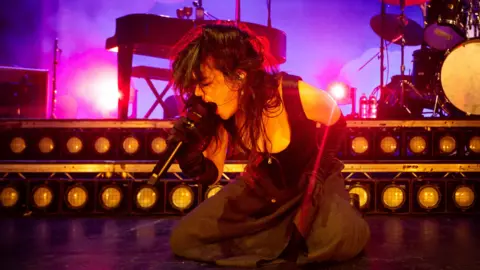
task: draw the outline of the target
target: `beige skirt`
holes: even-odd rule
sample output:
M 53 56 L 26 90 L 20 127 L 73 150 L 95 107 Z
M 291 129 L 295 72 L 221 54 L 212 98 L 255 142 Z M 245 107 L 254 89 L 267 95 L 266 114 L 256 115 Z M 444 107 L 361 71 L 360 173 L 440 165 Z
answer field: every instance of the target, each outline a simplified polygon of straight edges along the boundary
M 301 265 L 313 262 L 342 261 L 355 257 L 363 250 L 370 237 L 369 226 L 358 211 L 350 205 L 348 195 L 344 187 L 344 180 L 341 174 L 343 165 L 336 167 L 327 179 L 321 179 L 314 173 L 305 173 L 304 177 L 312 178 L 310 189 L 305 185 L 302 192 L 283 198 L 269 196 L 251 187 L 252 179 L 246 176 L 240 177 L 230 183 L 214 196 L 206 200 L 180 220 L 172 232 L 170 242 L 173 253 L 182 257 L 193 260 L 213 263 L 224 266 L 255 267 L 263 263 L 281 263 L 279 256 L 288 244 L 293 226 L 299 227 L 306 240 L 308 252 L 299 255 L 297 264 Z

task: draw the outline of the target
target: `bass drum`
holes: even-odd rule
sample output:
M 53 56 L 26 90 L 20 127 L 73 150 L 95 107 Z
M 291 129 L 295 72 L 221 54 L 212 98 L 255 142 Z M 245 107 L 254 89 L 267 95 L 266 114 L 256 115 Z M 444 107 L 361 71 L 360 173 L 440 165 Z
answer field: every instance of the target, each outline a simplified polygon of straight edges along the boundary
M 480 115 L 480 38 L 468 40 L 456 47 L 450 52 L 447 54 L 442 66 L 440 75 L 442 88 L 447 101 L 468 115 Z

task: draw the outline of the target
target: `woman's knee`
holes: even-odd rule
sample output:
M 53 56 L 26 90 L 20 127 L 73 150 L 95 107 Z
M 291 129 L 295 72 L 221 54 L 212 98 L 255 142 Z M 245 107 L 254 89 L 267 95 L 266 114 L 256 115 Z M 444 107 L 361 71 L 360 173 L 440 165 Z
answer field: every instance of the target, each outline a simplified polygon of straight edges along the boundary
M 342 261 L 350 259 L 355 257 L 361 253 L 365 248 L 370 239 L 370 231 L 368 223 L 364 220 L 351 225 L 350 233 L 344 234 L 342 241 L 342 246 L 341 244 L 335 256 L 335 260 Z
M 171 232 L 169 241 L 172 252 L 176 255 L 182 256 L 180 255 L 181 251 L 184 250 L 183 246 L 183 242 L 182 235 L 177 228 L 174 228 Z
M 185 257 L 186 255 L 186 251 L 190 249 L 191 249 L 192 245 L 195 241 L 195 239 L 193 239 L 192 235 L 188 234 L 187 228 L 182 220 L 180 220 L 178 224 L 172 230 L 170 236 L 170 241 L 169 239 L 171 249 L 174 254 L 180 256 Z

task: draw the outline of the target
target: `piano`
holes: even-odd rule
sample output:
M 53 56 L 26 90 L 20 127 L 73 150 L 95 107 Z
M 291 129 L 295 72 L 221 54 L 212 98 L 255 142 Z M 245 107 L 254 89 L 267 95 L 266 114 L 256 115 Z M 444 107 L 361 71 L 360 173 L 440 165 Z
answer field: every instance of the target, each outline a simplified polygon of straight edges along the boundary
M 190 30 L 196 26 L 216 22 L 207 20 L 193 20 L 173 18 L 151 14 L 130 14 L 125 16 L 117 18 L 116 23 L 115 35 L 106 40 L 106 49 L 117 52 L 118 85 L 121 96 L 118 102 L 118 118 L 125 121 L 128 117 L 128 108 L 130 93 L 130 84 L 132 73 L 132 60 L 134 54 L 169 59 L 171 50 L 180 39 Z M 258 24 L 243 22 L 246 26 L 258 36 L 262 36 L 267 39 L 270 47 L 271 54 L 276 60 L 279 65 L 286 61 L 286 36 L 283 31 Z

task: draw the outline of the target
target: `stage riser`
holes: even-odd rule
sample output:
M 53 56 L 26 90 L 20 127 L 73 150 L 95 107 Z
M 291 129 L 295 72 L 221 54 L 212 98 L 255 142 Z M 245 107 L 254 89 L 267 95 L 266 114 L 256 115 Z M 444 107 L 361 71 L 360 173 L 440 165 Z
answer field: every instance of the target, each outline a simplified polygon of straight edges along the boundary
M 0 121 L 0 159 L 0 189 L 2 202 L 17 198 L 15 207 L 0 207 L 1 215 L 55 215 L 181 215 L 190 211 L 206 198 L 207 187 L 193 183 L 183 174 L 177 164 L 173 164 L 156 187 L 147 186 L 146 181 L 160 155 L 152 152 L 151 142 L 158 136 L 164 139 L 172 123 L 168 121 L 42 121 Z M 480 168 L 477 148 L 469 149 L 470 138 L 479 135 L 480 122 L 472 121 L 349 121 L 347 137 L 339 155 L 345 166 L 342 172 L 346 190 L 359 195 L 363 206 L 362 211 L 366 214 L 431 214 L 435 213 L 480 214 L 480 205 L 475 198 L 480 192 Z M 225 185 L 243 172 L 246 164 L 243 157 L 231 152 L 225 165 L 221 185 Z M 182 211 L 173 207 L 170 201 L 172 190 L 179 186 L 185 188 L 184 194 L 191 192 L 192 204 Z M 121 198 L 119 206 L 112 210 L 106 210 L 102 203 L 102 192 L 108 187 L 112 187 L 110 196 Z M 439 139 L 448 134 L 455 140 L 456 150 L 450 154 L 440 153 Z M 88 197 L 85 204 L 74 210 L 68 203 L 68 192 L 74 188 L 77 200 L 81 197 L 78 192 L 83 191 Z M 397 140 L 397 146 L 391 155 L 384 153 L 379 143 L 387 134 Z M 416 136 L 423 136 L 425 152 L 414 155 L 409 146 L 409 140 Z M 35 192 L 40 189 L 43 193 L 36 198 L 47 198 L 44 191 L 51 190 L 52 203 L 43 209 L 35 206 Z M 67 142 L 74 135 L 82 141 L 82 150 L 76 154 L 68 153 Z M 124 149 L 124 138 L 135 137 L 138 143 L 138 152 L 128 155 Z M 109 140 L 110 149 L 102 155 L 95 150 L 95 140 L 102 136 Z M 141 197 L 147 202 L 155 192 L 155 201 L 149 209 L 141 209 L 137 194 L 142 187 L 148 187 Z M 14 137 L 22 137 L 26 146 L 20 154 L 12 154 L 11 142 Z M 392 199 L 404 198 L 398 207 L 387 206 L 383 196 L 386 188 L 390 188 Z M 43 145 L 44 150 L 51 149 L 51 153 L 41 153 L 38 141 L 45 137 L 50 137 L 52 144 Z M 454 202 L 455 193 L 471 204 L 463 210 Z M 418 194 L 420 190 L 428 191 L 421 197 L 431 204 L 430 208 L 420 207 Z M 360 154 L 355 152 L 353 148 L 366 150 Z M 12 197 L 13 188 L 17 195 Z M 432 203 L 437 196 L 438 202 Z M 461 192 L 456 192 L 459 187 Z

